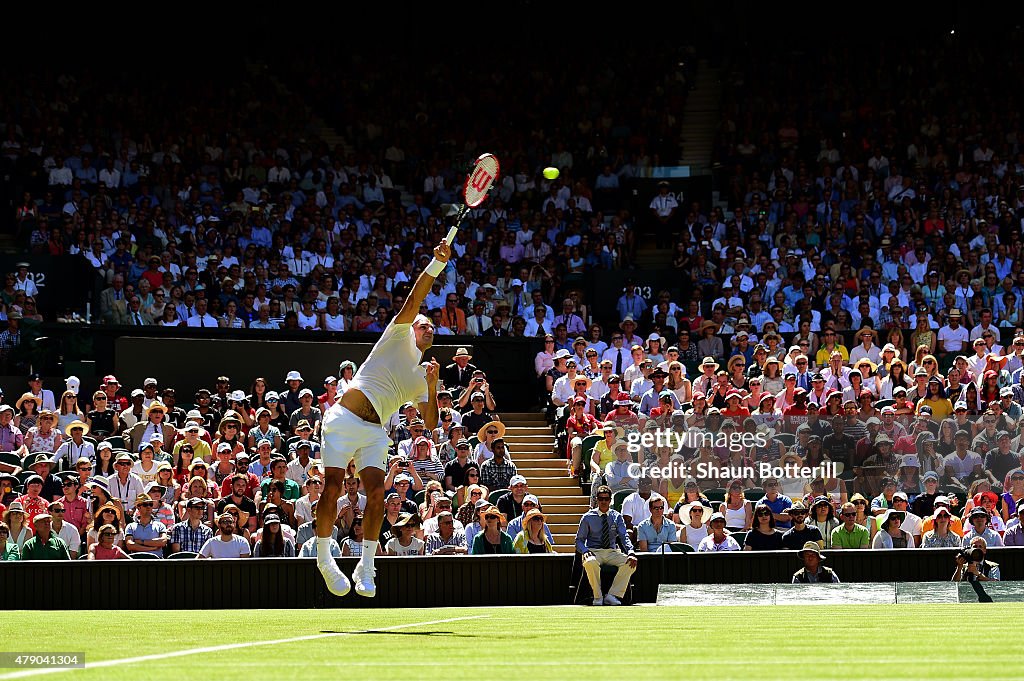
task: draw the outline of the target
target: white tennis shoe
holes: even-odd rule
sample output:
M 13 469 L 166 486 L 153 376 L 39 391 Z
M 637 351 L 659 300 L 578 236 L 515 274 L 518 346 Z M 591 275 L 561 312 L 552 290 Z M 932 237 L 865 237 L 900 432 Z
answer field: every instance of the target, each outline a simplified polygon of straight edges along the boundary
M 376 593 L 376 586 L 374 581 L 375 573 L 375 568 L 365 568 L 361 559 L 353 572 L 353 579 L 355 582 L 355 591 L 358 595 L 369 598 L 375 597 Z
M 330 592 L 339 597 L 344 596 L 351 590 L 351 582 L 340 569 L 332 556 L 328 561 L 317 561 L 318 567 L 325 580 L 326 586 Z

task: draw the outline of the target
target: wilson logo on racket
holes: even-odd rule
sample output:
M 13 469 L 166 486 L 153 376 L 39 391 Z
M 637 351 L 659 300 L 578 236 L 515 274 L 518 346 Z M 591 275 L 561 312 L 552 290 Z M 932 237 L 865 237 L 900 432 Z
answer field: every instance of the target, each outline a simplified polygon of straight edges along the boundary
M 482 167 L 478 166 L 470 181 L 470 186 L 478 192 L 485 192 L 490 186 L 495 178 L 492 174 L 488 172 Z

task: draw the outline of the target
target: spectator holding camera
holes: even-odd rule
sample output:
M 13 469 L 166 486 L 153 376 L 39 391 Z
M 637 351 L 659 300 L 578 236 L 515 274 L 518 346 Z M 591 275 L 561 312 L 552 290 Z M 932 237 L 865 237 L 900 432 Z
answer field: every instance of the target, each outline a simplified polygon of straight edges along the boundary
M 956 569 L 952 578 L 954 582 L 968 581 L 977 582 L 1000 581 L 1001 577 L 1000 569 L 998 564 L 986 560 L 987 544 L 984 538 L 980 536 L 976 536 L 967 544 L 967 548 L 956 556 Z

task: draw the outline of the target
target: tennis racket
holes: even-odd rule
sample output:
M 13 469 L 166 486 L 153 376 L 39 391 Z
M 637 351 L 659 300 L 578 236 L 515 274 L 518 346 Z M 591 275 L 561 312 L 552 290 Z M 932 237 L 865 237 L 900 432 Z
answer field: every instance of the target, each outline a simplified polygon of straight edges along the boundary
M 463 188 L 464 203 L 458 208 L 454 225 L 449 231 L 445 239 L 449 246 L 453 243 L 459 226 L 471 208 L 477 207 L 484 202 L 493 184 L 500 174 L 500 164 L 496 156 L 488 152 L 478 157 L 475 161 L 472 169 L 468 175 Z

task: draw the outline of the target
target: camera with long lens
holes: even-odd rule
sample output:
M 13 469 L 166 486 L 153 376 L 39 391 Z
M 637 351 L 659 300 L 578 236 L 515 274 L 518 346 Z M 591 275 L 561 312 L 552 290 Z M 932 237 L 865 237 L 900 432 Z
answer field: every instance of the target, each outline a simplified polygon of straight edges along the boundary
M 984 560 L 984 552 L 979 548 L 973 547 L 961 550 L 958 555 L 967 563 L 964 572 L 964 577 L 969 581 L 975 581 L 978 577 L 967 570 L 971 563 L 981 564 Z

